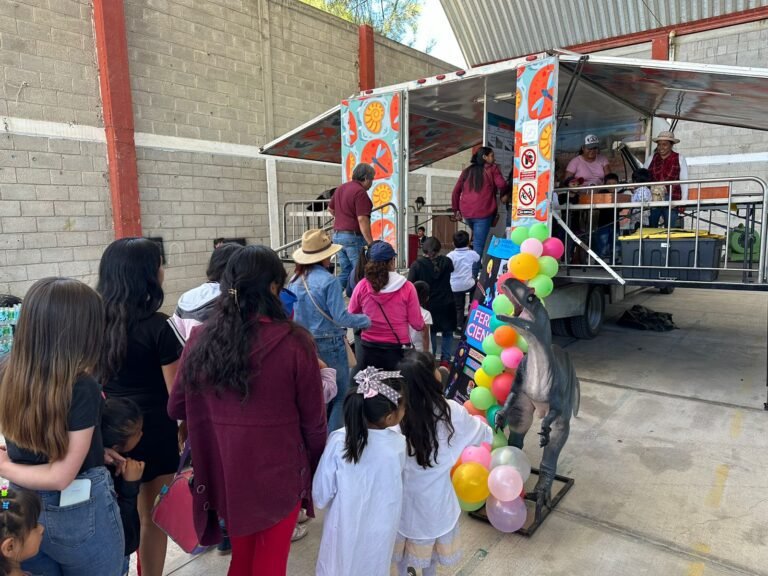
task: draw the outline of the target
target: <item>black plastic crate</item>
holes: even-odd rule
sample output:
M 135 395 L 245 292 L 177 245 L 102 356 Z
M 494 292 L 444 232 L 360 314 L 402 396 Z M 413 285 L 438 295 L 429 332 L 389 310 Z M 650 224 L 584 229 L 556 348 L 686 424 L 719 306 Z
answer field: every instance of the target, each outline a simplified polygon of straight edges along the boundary
M 673 279 L 685 281 L 715 281 L 719 274 L 719 270 L 703 270 L 695 268 L 721 268 L 721 258 L 724 242 L 721 237 L 704 237 L 700 236 L 698 240 L 698 251 L 694 262 L 696 238 L 643 238 L 642 243 L 636 238 L 627 239 L 620 238 L 623 265 L 646 266 L 650 268 L 629 268 L 621 267 L 621 273 L 624 278 L 663 279 Z M 669 268 L 665 268 L 668 243 L 669 245 Z

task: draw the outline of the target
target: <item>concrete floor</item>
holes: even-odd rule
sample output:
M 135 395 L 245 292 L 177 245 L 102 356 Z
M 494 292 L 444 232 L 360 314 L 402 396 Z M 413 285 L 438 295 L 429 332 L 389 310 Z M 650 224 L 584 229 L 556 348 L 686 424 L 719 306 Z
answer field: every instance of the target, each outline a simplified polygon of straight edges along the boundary
M 581 414 L 572 424 L 571 437 L 562 454 L 559 473 L 575 478 L 575 486 L 532 538 L 497 533 L 491 526 L 463 516 L 461 527 L 465 556 L 457 570 L 440 572 L 464 576 L 501 575 L 597 576 L 640 575 L 718 576 L 736 574 L 768 576 L 768 413 L 762 410 L 766 397 L 766 326 L 768 299 L 765 294 L 678 289 L 672 296 L 646 290 L 607 310 L 609 318 L 600 336 L 593 341 L 559 340 L 572 354 L 582 384 Z M 614 323 L 625 308 L 637 302 L 658 311 L 672 312 L 679 330 L 666 333 L 650 333 L 621 328 Z M 166 573 L 181 576 L 225 574 L 229 560 L 213 552 L 192 558 L 170 549 Z M 322 521 L 312 521 L 309 536 L 294 545 L 289 562 L 290 576 L 313 575 Z M 532 463 L 538 463 L 541 454 L 534 441 L 525 449 Z

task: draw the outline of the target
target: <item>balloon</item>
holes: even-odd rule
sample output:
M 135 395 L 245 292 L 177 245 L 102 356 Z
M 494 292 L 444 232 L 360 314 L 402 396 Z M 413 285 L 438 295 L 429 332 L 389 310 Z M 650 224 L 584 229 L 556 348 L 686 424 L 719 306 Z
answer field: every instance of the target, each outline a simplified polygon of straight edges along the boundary
M 493 450 L 491 457 L 491 462 L 490 469 L 492 470 L 500 466 L 510 466 L 517 470 L 520 475 L 523 482 L 527 481 L 531 473 L 531 465 L 525 453 L 519 448 L 511 446 L 505 446 Z
M 511 466 L 505 465 L 501 465 L 493 469 L 489 475 L 488 484 L 491 494 L 497 499 L 505 502 L 513 500 L 519 497 L 522 491 L 523 485 L 523 481 L 519 472 Z
M 558 274 L 559 266 L 557 260 L 551 256 L 542 256 L 538 259 L 539 265 L 539 273 L 552 278 Z
M 481 465 L 475 462 L 463 463 L 455 470 L 452 481 L 455 491 L 459 499 L 466 502 L 480 502 L 486 499 L 489 495 L 487 483 L 489 472 Z
M 494 315 L 491 319 L 490 324 L 490 330 L 495 333 L 495 332 L 498 328 L 503 326 L 507 326 L 507 324 L 503 321 L 498 318 Z
M 524 356 L 523 352 L 515 346 L 504 349 L 501 355 L 501 360 L 504 366 L 511 369 L 516 369 L 522 360 Z
M 503 502 L 498 500 L 491 495 L 486 502 L 486 512 L 489 522 L 498 530 L 507 533 L 515 532 L 520 529 L 525 525 L 527 518 L 527 508 L 524 500 L 520 498 L 507 502 Z
M 482 387 L 486 388 L 490 388 L 493 378 L 494 377 L 481 368 L 476 371 L 473 379 L 476 385 Z
M 494 377 L 504 371 L 504 365 L 500 357 L 496 355 L 487 355 L 482 362 L 482 369 L 489 377 Z M 490 387 L 493 378 L 489 378 L 486 387 Z
M 472 403 L 471 400 L 467 400 L 464 404 L 464 408 L 472 415 L 482 415 L 482 411 L 477 409 Z
M 481 509 L 485 504 L 485 500 L 475 503 L 468 503 L 458 498 L 459 505 L 462 511 L 471 512 Z
M 529 236 L 529 228 L 524 226 L 518 226 L 511 231 L 510 236 L 510 240 L 516 244 L 521 245 Z
M 502 407 L 496 404 L 488 408 L 486 412 L 486 420 L 489 426 L 495 427 L 495 418 L 496 414 Z M 489 454 L 489 464 L 490 462 L 490 452 Z
M 511 278 L 515 277 L 509 271 L 497 277 L 496 285 L 497 293 L 501 293 L 502 292 L 501 287 L 503 285 L 504 281 L 510 278 Z
M 559 260 L 563 256 L 564 252 L 564 246 L 562 241 L 558 238 L 551 237 L 547 239 L 542 242 L 543 246 L 543 255 L 549 256 L 554 258 L 555 260 Z
M 492 450 L 492 447 L 490 443 L 486 442 L 482 442 L 484 443 L 481 443 L 481 447 L 489 452 L 493 451 Z
M 493 449 L 496 449 L 508 445 L 508 440 L 503 430 L 495 431 L 494 433 L 493 441 L 492 445 Z
M 491 453 L 480 446 L 468 446 L 462 451 L 461 458 L 461 463 L 477 462 L 487 469 L 490 469 L 491 457 Z
M 521 248 L 521 253 L 525 253 L 530 254 L 537 258 L 538 258 L 542 255 L 543 247 L 542 242 L 535 238 L 528 238 L 522 243 Z
M 493 334 L 496 344 L 503 348 L 508 348 L 515 345 L 517 341 L 517 333 L 511 326 L 503 325 L 496 329 Z
M 450 474 L 451 478 L 452 478 L 456 469 L 462 464 L 461 459 L 460 457 L 456 462 L 451 469 Z
M 501 404 L 505 402 L 512 388 L 514 381 L 514 376 L 506 372 L 497 376 L 493 381 L 491 387 L 492 393 L 498 402 Z
M 520 335 L 518 335 L 516 346 L 524 353 L 528 353 L 528 344 L 526 340 Z
M 528 286 L 534 289 L 536 296 L 541 299 L 545 298 L 551 294 L 554 288 L 553 282 L 551 278 L 543 274 L 539 274 L 528 281 Z
M 496 344 L 493 336 L 494 335 L 490 334 L 485 337 L 482 343 L 482 348 L 484 353 L 488 355 L 498 355 L 502 352 L 502 348 Z
M 495 400 L 492 394 L 488 388 L 480 387 L 475 387 L 470 394 L 470 399 L 474 407 L 480 410 L 484 411 L 495 403 Z M 479 501 L 476 499 L 472 501 Z
M 537 257 L 531 254 L 521 253 L 512 258 L 509 263 L 511 271 L 515 277 L 523 281 L 527 281 L 537 275 L 539 271 L 539 266 Z
M 529 232 L 529 237 L 532 238 L 537 239 L 542 243 L 550 238 L 550 233 L 547 225 L 543 223 L 534 224 L 534 225 L 530 227 Z
M 503 315 L 510 316 L 514 315 L 514 305 L 507 296 L 503 294 L 498 294 L 494 299 L 492 305 L 493 312 L 497 315 Z

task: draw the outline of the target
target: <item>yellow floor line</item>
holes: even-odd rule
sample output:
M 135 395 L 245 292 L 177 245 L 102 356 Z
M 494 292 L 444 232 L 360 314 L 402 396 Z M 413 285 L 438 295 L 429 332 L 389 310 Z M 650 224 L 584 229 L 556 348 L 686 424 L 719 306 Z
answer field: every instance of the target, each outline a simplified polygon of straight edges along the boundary
M 702 562 L 693 562 L 689 564 L 688 572 L 686 576 L 702 576 L 705 572 L 705 564 Z M 699 543 L 694 546 L 695 551 L 701 554 L 707 554 L 710 552 L 710 548 L 707 544 Z
M 731 421 L 730 432 L 731 439 L 737 439 L 741 435 L 743 419 L 743 412 L 738 410 L 733 413 Z
M 725 487 L 729 473 L 729 465 L 721 464 L 715 468 L 715 481 L 709 493 L 706 498 L 706 505 L 711 508 L 719 508 L 721 503 Z

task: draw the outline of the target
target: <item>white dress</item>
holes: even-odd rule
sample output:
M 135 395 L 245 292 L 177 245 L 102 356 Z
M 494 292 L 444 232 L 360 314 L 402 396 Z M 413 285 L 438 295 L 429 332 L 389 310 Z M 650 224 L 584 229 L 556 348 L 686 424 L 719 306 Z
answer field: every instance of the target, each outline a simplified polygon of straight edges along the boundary
M 313 498 L 316 506 L 328 509 L 323 520 L 323 531 L 316 570 L 317 576 L 389 576 L 393 549 L 401 513 L 403 493 L 402 475 L 406 457 L 405 437 L 393 429 L 368 430 L 368 442 L 357 465 L 347 461 L 343 458 L 345 429 L 339 429 L 330 435 L 313 480 Z
M 492 429 L 477 418 L 472 417 L 465 408 L 452 400 L 447 400 L 455 433 L 449 445 L 448 440 L 449 431 L 444 423 L 440 423 L 437 430 L 439 445 L 437 460 L 432 467 L 425 469 L 419 465 L 414 457 L 408 457 L 405 464 L 402 514 L 398 531 L 401 536 L 410 539 L 435 539 L 448 533 L 455 527 L 461 513 L 457 498 L 451 482 L 450 470 L 466 447 L 492 441 L 493 435 Z

